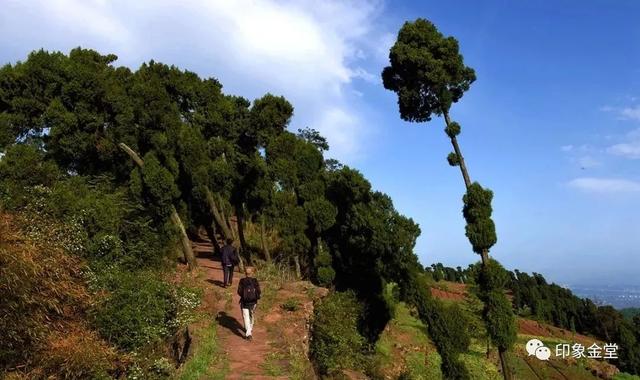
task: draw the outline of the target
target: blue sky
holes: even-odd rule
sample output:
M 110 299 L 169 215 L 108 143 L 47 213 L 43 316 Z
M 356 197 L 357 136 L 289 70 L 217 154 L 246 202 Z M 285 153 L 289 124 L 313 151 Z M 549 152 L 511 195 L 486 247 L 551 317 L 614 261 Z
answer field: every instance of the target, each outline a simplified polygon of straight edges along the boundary
M 640 51 L 640 2 L 630 0 L 608 1 L 465 1 L 379 2 L 242 0 L 234 1 L 140 1 L 72 0 L 30 1 L 4 0 L 0 20 L 0 64 L 25 59 L 29 51 L 40 48 L 65 51 L 79 45 L 119 55 L 118 63 L 134 68 L 151 58 L 220 79 L 227 93 L 256 98 L 267 92 L 284 95 L 297 107 L 291 129 L 309 126 L 320 130 L 332 144 L 331 155 L 361 170 L 377 189 L 390 194 L 399 210 L 419 223 L 423 232 L 415 249 L 424 264 L 440 261 L 450 266 L 464 266 L 476 260 L 465 237 L 461 208 L 463 183 L 458 170 L 447 165 L 446 156 L 451 149 L 443 131 L 442 119 L 423 124 L 410 124 L 399 120 L 395 95 L 383 89 L 379 76 L 397 32 L 404 21 L 422 17 L 433 21 L 443 33 L 457 37 L 467 64 L 475 68 L 478 79 L 452 111 L 452 117 L 463 125 L 460 142 L 473 179 L 494 190 L 494 212 L 499 241 L 491 253 L 509 268 L 539 272 L 561 284 L 640 284 Z

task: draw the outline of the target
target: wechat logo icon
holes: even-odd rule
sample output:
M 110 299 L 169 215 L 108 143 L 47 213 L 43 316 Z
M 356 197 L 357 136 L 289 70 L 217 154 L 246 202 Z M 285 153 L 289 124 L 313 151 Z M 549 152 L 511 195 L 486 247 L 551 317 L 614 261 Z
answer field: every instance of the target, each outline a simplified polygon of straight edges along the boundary
M 526 344 L 526 350 L 529 356 L 535 356 L 537 359 L 545 361 L 549 359 L 551 355 L 550 349 L 544 346 L 543 342 L 537 339 L 530 339 Z

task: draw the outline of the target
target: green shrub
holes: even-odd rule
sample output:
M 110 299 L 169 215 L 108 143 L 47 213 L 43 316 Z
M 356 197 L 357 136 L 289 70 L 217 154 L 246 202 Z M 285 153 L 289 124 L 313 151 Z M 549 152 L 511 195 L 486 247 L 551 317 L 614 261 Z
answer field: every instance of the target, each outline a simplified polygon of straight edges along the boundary
M 281 306 L 282 309 L 286 311 L 293 312 L 299 310 L 299 303 L 295 299 L 289 298 L 291 299 L 286 300 Z
M 364 310 L 352 292 L 335 292 L 326 297 L 315 307 L 312 336 L 310 351 L 311 355 L 322 374 L 329 374 L 346 368 L 355 369 L 362 369 L 365 364 L 365 339 L 357 330 Z
M 336 273 L 332 266 L 332 257 L 327 249 L 322 249 L 318 254 L 315 259 L 315 265 L 317 269 L 316 277 L 318 285 L 328 287 L 332 285 L 335 279 Z
M 109 294 L 97 307 L 93 314 L 93 321 L 101 335 L 106 339 L 120 348 L 131 351 L 159 340 L 173 333 L 168 325 L 176 318 L 177 308 L 169 285 L 161 280 L 158 275 L 147 271 L 129 272 L 115 270 L 106 274 L 107 278 L 102 280 Z
M 331 267 L 321 267 L 317 269 L 318 284 L 321 286 L 326 287 L 330 286 L 333 282 L 335 278 L 336 274 L 335 270 Z
M 391 282 L 384 285 L 382 296 L 392 319 L 396 314 L 396 309 L 399 301 L 400 294 L 398 284 Z

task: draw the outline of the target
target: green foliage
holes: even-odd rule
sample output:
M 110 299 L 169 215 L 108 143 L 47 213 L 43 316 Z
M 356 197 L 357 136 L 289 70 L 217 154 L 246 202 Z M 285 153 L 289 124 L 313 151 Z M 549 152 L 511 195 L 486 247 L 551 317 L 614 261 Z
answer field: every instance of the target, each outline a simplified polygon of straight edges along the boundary
M 511 304 L 502 290 L 495 290 L 486 294 L 481 297 L 484 303 L 483 315 L 488 333 L 494 346 L 498 347 L 499 350 L 506 351 L 510 349 L 516 341 L 517 335 L 516 326 Z
M 510 279 L 509 273 L 505 269 L 500 263 L 493 259 L 489 259 L 486 263 L 479 265 L 478 271 L 475 273 L 477 277 L 475 280 L 479 287 L 481 294 L 497 290 L 504 290 Z
M 315 259 L 315 266 L 317 271 L 316 276 L 317 281 L 320 286 L 328 287 L 332 285 L 335 278 L 336 273 L 332 266 L 332 257 L 330 253 L 325 249 L 321 249 Z
M 174 332 L 169 323 L 177 316 L 177 308 L 168 285 L 151 272 L 137 272 L 115 271 L 111 270 L 107 273 L 108 278 L 102 279 L 104 288 L 108 290 L 109 294 L 97 307 L 93 316 L 94 323 L 101 335 L 110 342 L 125 350 L 134 350 L 146 345 L 156 342 Z
M 460 134 L 461 130 L 459 123 L 452 121 L 446 126 L 444 130 L 448 137 L 452 138 L 455 137 Z
M 496 243 L 497 239 L 494 222 L 491 218 L 492 211 L 491 202 L 494 194 L 489 190 L 482 188 L 482 186 L 475 181 L 468 189 L 463 198 L 464 205 L 463 212 L 463 216 L 467 222 L 466 229 L 466 235 L 472 245 L 473 251 L 480 254 L 484 251 L 488 250 Z
M 458 156 L 456 153 L 452 152 L 447 156 L 447 162 L 448 162 L 450 166 L 456 166 L 460 165 L 460 161 Z
M 640 315 L 640 308 L 635 307 L 632 307 L 628 308 L 624 308 L 620 310 L 621 313 L 626 319 L 631 320 L 636 316 Z
M 459 52 L 458 41 L 452 37 L 444 37 L 430 21 L 423 19 L 418 19 L 413 22 L 406 22 L 399 31 L 397 39 L 389 54 L 390 65 L 383 70 L 382 75 L 384 87 L 397 93 L 400 113 L 403 120 L 420 122 L 430 120 L 433 114 L 440 115 L 448 111 L 452 103 L 457 102 L 475 79 L 475 73 L 472 69 L 464 65 L 463 58 Z
M 487 331 L 492 343 L 502 352 L 509 350 L 513 345 L 517 338 L 517 329 L 512 304 L 505 295 L 505 286 L 509 280 L 508 272 L 495 260 L 491 259 L 483 264 L 478 274 L 478 278 L 476 281 L 479 286 L 479 298 L 484 302 L 483 317 Z
M 613 378 L 613 380 L 640 380 L 640 376 L 633 375 L 623 372 L 616 374 Z
M 318 150 L 323 151 L 328 151 L 329 147 L 328 143 L 325 137 L 324 137 L 316 130 L 307 127 L 303 129 L 298 129 L 298 136 L 309 143 L 315 146 Z
M 293 298 L 289 298 L 281 305 L 281 309 L 282 309 L 289 312 L 293 312 L 297 311 L 300 307 L 299 302 Z
M 314 313 L 310 354 L 317 364 L 319 371 L 323 374 L 338 372 L 342 369 L 360 369 L 364 367 L 365 338 L 358 332 L 358 326 L 362 317 L 363 311 L 354 294 L 350 292 L 335 292 L 326 297 L 316 306 Z
M 319 267 L 318 269 L 317 267 L 317 272 L 318 284 L 321 286 L 329 287 L 333 282 L 336 274 L 334 269 L 331 267 Z
M 204 377 L 216 380 L 223 380 L 228 370 L 223 353 L 221 352 L 217 338 L 217 323 L 211 321 L 207 328 L 201 331 L 201 336 L 196 337 L 200 343 L 194 347 L 193 353 L 188 360 L 180 370 L 177 378 L 181 380 L 197 380 Z M 211 371 L 215 364 L 216 371 Z
M 24 194 L 24 189 L 28 187 L 39 186 L 51 186 L 60 174 L 56 164 L 55 163 L 44 159 L 44 154 L 33 145 L 23 144 L 18 144 L 9 147 L 4 156 L 0 158 L 0 189 L 0 200 L 8 209 L 15 209 L 24 206 L 28 199 L 28 194 Z
M 460 353 L 465 352 L 470 344 L 470 338 L 467 332 L 468 321 L 466 316 L 457 304 L 447 305 L 438 300 L 431 297 L 428 284 L 424 276 L 416 276 L 413 281 L 416 286 L 411 299 L 417 310 L 421 320 L 426 324 L 430 335 L 442 359 L 441 367 L 444 377 L 448 379 L 469 379 L 468 372 L 459 358 Z
M 382 295 L 383 299 L 392 318 L 395 317 L 398 304 L 400 301 L 400 293 L 398 285 L 393 282 L 385 284 Z
M 267 94 L 261 98 L 255 100 L 250 112 L 251 128 L 256 134 L 257 140 L 253 145 L 258 145 L 265 146 L 272 137 L 276 136 L 284 131 L 289 123 L 294 111 L 293 107 L 283 96 L 277 97 L 271 94 Z
M 135 71 L 115 65 L 116 56 L 78 48 L 66 54 L 41 51 L 32 53 L 26 61 L 0 68 L 0 149 L 7 154 L 0 161 L 0 196 L 5 207 L 34 215 L 30 236 L 52 236 L 64 251 L 88 261 L 91 291 L 104 297 L 89 314 L 102 335 L 121 348 L 143 351 L 148 342 L 155 342 L 184 320 L 180 315 L 180 293 L 167 289 L 161 273 L 175 253 L 177 232 L 168 217 L 174 207 L 190 233 L 202 226 L 221 231 L 221 220 L 213 220 L 209 193 L 226 219 L 235 214 L 241 226 L 259 218 L 274 237 L 273 259 L 281 265 L 277 274 L 290 273 L 288 265 L 293 257 L 299 259 L 303 276 L 342 290 L 353 289 L 360 304 L 357 325 L 363 335 L 373 341 L 388 319 L 392 307 L 390 294 L 383 294 L 383 284 L 396 282 L 392 295 L 406 298 L 414 286 L 407 274 L 422 271 L 413 250 L 420 229 L 414 221 L 399 214 L 388 196 L 374 191 L 361 173 L 323 157 L 328 142 L 316 131 L 306 128 L 295 134 L 286 131 L 294 110 L 286 99 L 268 94 L 252 102 L 240 97 L 222 94 L 222 84 L 213 78 L 201 79 L 196 74 L 151 60 Z M 142 169 L 118 146 L 124 142 L 145 161 Z M 248 249 L 243 229 L 239 229 L 242 247 Z M 49 227 L 51 222 L 66 229 Z

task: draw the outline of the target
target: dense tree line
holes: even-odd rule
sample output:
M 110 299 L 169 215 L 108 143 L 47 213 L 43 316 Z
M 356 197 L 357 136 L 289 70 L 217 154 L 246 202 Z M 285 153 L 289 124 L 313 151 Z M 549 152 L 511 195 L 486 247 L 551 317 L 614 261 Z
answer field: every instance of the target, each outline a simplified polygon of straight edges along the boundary
M 174 291 L 164 283 L 162 272 L 178 257 L 193 269 L 197 264 L 189 242 L 203 227 L 214 242 L 221 238 L 235 238 L 245 262 L 276 260 L 290 266 L 299 276 L 342 291 L 352 290 L 361 304 L 363 316 L 357 327 L 364 338 L 374 342 L 391 315 L 382 291 L 388 283 L 398 283 L 402 299 L 411 300 L 442 336 L 454 320 L 443 315 L 445 308 L 431 298 L 413 249 L 420 230 L 415 222 L 397 213 L 389 196 L 375 191 L 360 172 L 323 156 L 329 144 L 316 130 L 305 128 L 295 133 L 288 131 L 294 108 L 285 98 L 269 94 L 253 101 L 223 93 L 220 82 L 152 60 L 135 70 L 115 65 L 117 57 L 79 48 L 67 53 L 33 51 L 25 61 L 0 68 L 0 198 L 3 211 L 24 213 L 38 206 L 50 220 L 76 225 L 82 243 L 77 250 L 68 252 L 88 262 L 88 286 L 98 300 L 85 312 L 92 327 L 111 344 L 125 351 L 139 350 L 176 331 L 178 310 L 171 298 Z M 3 352 L 7 367 L 19 365 L 31 352 L 25 348 L 25 356 Z M 260 239 L 247 239 L 248 224 L 259 227 Z M 140 306 L 139 296 L 154 300 Z M 145 279 L 144 286 L 136 288 L 136 279 Z M 276 237 L 267 245 L 265 234 Z M 43 220 L 35 218 L 31 224 L 40 225 Z M 6 336 L 20 340 L 11 330 Z M 12 305 L 0 304 L 9 313 Z
M 598 306 L 591 299 L 578 297 L 569 289 L 547 281 L 542 274 L 534 273 L 530 274 L 517 270 L 511 271 L 505 271 L 504 287 L 512 296 L 511 306 L 517 315 L 547 322 L 555 326 L 579 333 L 594 336 L 606 342 L 617 343 L 620 348 L 620 359 L 618 364 L 621 370 L 631 373 L 639 373 L 640 355 L 640 316 L 636 315 L 626 318 L 624 314 L 611 306 Z M 476 280 L 481 272 L 480 265 L 474 264 L 465 269 L 445 267 L 440 263 L 436 263 L 426 270 L 435 281 L 445 280 L 469 284 L 473 286 L 479 285 Z

